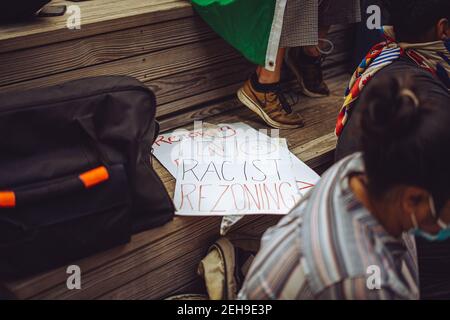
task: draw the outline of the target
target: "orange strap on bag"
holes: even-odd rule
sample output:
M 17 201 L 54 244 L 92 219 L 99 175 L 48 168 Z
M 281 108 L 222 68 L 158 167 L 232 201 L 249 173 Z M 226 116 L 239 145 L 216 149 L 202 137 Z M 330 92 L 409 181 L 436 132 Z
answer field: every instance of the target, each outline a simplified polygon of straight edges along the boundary
M 16 206 L 16 197 L 14 192 L 10 191 L 0 191 L 0 208 L 12 208 Z
M 106 167 L 101 166 L 96 168 L 79 175 L 78 178 L 83 184 L 84 188 L 88 189 L 93 187 L 108 180 L 109 180 L 109 173 Z M 24 203 L 30 203 L 30 192 L 26 193 L 19 193 L 22 191 L 16 191 L 6 190 L 4 191 L 0 191 L 0 208 L 13 208 L 17 207 L 17 196 L 20 195 L 20 201 Z M 48 188 L 37 188 L 32 196 L 31 199 L 36 199 L 36 192 L 39 193 L 40 192 L 41 199 L 49 196 L 49 192 Z M 70 180 L 78 179 L 73 176 L 68 180 L 69 184 L 65 183 L 67 188 L 66 192 L 75 191 L 71 189 L 74 185 L 76 188 L 80 188 L 79 184 L 74 184 L 69 181 Z
M 107 167 L 102 166 L 97 168 L 96 168 L 79 175 L 79 179 L 81 180 L 85 187 L 86 188 L 90 188 L 95 186 L 109 179 L 109 174 L 106 168 Z

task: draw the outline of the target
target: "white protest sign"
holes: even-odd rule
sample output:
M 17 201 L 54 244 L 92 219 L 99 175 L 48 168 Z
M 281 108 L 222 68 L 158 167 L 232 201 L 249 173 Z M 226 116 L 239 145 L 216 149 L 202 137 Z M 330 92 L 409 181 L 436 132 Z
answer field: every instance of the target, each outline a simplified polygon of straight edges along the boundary
M 271 139 L 266 136 L 264 139 L 230 139 L 226 142 L 222 139 L 205 140 L 195 139 L 185 139 L 181 145 L 180 156 L 174 200 L 178 215 L 237 215 L 260 214 L 287 214 L 299 198 L 296 182 L 292 174 L 292 165 L 291 158 L 284 139 Z

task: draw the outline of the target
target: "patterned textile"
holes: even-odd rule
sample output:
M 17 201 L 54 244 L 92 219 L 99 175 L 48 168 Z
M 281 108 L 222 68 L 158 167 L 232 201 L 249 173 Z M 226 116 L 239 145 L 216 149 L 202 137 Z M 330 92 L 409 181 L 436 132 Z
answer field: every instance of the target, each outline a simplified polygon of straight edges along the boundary
M 280 47 L 295 47 L 313 45 L 318 45 L 318 27 L 321 25 L 345 24 L 359 22 L 361 19 L 360 4 L 360 0 L 287 0 L 280 43 Z
M 342 160 L 327 171 L 315 188 L 302 200 L 298 206 L 275 227 L 268 230 L 262 240 L 261 248 L 250 269 L 247 278 L 239 295 L 239 299 L 261 300 L 270 299 L 418 299 L 417 259 L 414 239 L 407 235 L 402 238 L 395 238 L 389 235 L 378 221 L 355 197 L 349 186 L 348 178 L 352 174 L 365 172 L 361 153 L 356 153 Z M 375 270 L 379 271 L 379 287 L 371 287 L 366 284 L 371 282 L 369 277 Z
M 386 40 L 374 46 L 363 60 L 354 73 L 345 94 L 345 100 L 338 117 L 335 132 L 338 137 L 341 133 L 348 117 L 348 110 L 359 97 L 362 91 L 376 73 L 396 60 L 402 55 L 407 56 L 419 66 L 431 73 L 441 80 L 448 89 L 450 89 L 450 54 L 448 42 L 440 41 L 413 44 L 407 43 L 397 43 L 395 40 L 395 35 L 392 27 L 384 27 L 383 30 Z

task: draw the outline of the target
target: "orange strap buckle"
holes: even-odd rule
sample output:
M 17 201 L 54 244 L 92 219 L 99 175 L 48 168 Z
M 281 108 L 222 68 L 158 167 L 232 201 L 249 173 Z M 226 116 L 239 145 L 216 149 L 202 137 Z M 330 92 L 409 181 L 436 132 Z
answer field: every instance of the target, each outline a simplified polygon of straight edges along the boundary
M 107 167 L 102 166 L 100 167 L 99 167 L 79 175 L 79 179 L 81 180 L 85 187 L 86 188 L 90 188 L 99 184 L 109 179 L 109 174 L 106 168 Z
M 0 191 L 0 208 L 12 208 L 16 206 L 16 197 L 14 192 L 10 191 Z

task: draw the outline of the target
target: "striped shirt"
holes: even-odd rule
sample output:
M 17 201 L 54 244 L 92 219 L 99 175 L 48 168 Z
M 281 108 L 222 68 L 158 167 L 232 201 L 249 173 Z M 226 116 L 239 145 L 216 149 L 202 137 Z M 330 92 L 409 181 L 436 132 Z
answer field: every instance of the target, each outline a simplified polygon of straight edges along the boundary
M 260 251 L 251 267 L 239 296 L 240 299 L 260 300 L 267 299 L 364 299 L 418 299 L 418 285 L 417 260 L 414 239 L 406 234 L 400 239 L 390 236 L 378 221 L 355 197 L 349 185 L 349 176 L 356 173 L 364 173 L 364 167 L 361 153 L 356 153 L 342 160 L 327 171 L 313 190 L 275 227 L 268 230 L 263 237 Z

